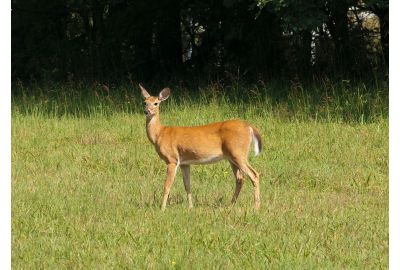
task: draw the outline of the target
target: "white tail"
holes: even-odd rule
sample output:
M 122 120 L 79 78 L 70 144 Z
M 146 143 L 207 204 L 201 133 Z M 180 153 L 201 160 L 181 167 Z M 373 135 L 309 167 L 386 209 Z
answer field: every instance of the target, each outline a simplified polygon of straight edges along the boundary
M 259 132 L 256 128 L 241 120 L 232 120 L 214 123 L 202 126 L 184 127 L 173 127 L 161 125 L 159 114 L 159 109 L 160 103 L 168 98 L 170 94 L 170 89 L 166 88 L 161 91 L 157 97 L 151 96 L 143 86 L 139 85 L 145 101 L 146 127 L 147 135 L 150 141 L 154 145 L 159 157 L 167 163 L 167 175 L 164 187 L 164 193 L 161 208 L 165 209 L 169 193 L 176 174 L 176 170 L 178 166 L 182 169 L 184 185 L 186 190 L 189 204 L 189 208 L 193 208 L 190 186 L 190 164 L 207 164 L 216 162 L 225 159 L 229 161 L 236 179 L 236 189 L 231 202 L 235 203 L 243 185 L 244 175 L 248 175 L 250 178 L 254 187 L 254 205 L 257 210 L 260 206 L 259 181 L 259 174 L 252 168 L 248 162 L 248 155 L 252 141 L 254 145 L 255 156 L 262 151 L 262 140 Z
M 251 128 L 252 136 L 252 140 L 254 144 L 254 153 L 256 157 L 259 153 L 260 153 L 262 149 L 261 148 L 262 143 L 261 138 L 260 136 L 256 136 L 254 133 L 254 131 L 252 127 Z

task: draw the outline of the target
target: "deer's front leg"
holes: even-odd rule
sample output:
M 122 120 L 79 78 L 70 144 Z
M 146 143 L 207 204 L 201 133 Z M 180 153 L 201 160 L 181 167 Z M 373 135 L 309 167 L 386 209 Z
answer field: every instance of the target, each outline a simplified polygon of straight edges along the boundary
M 163 200 L 161 206 L 161 210 L 165 210 L 167 201 L 169 195 L 170 189 L 173 183 L 175 176 L 176 172 L 177 164 L 175 164 L 171 163 L 167 165 L 167 177 L 164 186 L 164 191 Z

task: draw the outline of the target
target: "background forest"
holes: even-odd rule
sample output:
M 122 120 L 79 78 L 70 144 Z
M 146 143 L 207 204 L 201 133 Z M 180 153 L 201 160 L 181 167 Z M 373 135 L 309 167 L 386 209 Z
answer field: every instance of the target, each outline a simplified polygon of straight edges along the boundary
M 292 78 L 311 79 L 316 76 L 325 76 L 341 78 L 368 78 L 372 75 L 386 75 L 388 68 L 389 42 L 389 0 L 232 0 L 162 0 L 89 0 L 12 0 L 12 80 L 35 81 L 97 80 L 102 82 L 132 79 L 136 81 L 203 79 L 208 81 L 231 80 L 238 77 L 252 81 L 280 78 Z

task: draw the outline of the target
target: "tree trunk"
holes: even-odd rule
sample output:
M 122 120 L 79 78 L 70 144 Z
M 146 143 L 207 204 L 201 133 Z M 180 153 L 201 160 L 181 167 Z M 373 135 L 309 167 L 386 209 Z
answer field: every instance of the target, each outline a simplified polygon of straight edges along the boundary
M 181 29 L 180 26 L 180 0 L 170 0 L 165 2 L 165 6 L 163 6 L 161 10 L 157 20 L 156 39 L 160 67 L 162 72 L 167 74 L 171 74 L 181 69 L 182 61 Z
M 311 66 L 311 48 L 312 36 L 311 31 L 310 31 L 305 30 L 300 33 L 300 41 L 297 60 L 297 65 L 298 73 L 303 76 L 307 76 L 309 73 Z
M 152 58 L 152 43 L 154 15 L 149 10 L 145 8 L 143 12 L 140 16 L 139 24 L 135 29 L 134 41 L 135 55 L 135 63 L 134 68 L 137 75 L 139 81 L 145 81 L 151 78 L 154 74 L 154 70 Z
M 381 8 L 377 7 L 373 8 L 373 12 L 378 16 L 380 24 L 380 38 L 382 50 L 385 62 L 385 64 L 388 68 L 389 64 L 389 10 L 388 5 L 387 7 L 383 7 Z
M 101 50 L 102 46 L 102 42 L 103 22 L 103 11 L 104 7 L 99 0 L 92 0 L 92 21 L 93 19 L 92 36 L 91 34 L 94 53 L 93 54 L 94 58 L 93 61 L 96 78 L 101 80 L 103 77 L 103 70 L 102 59 L 103 55 Z
M 347 74 L 352 70 L 354 64 L 354 60 L 351 48 L 349 36 L 348 21 L 347 12 L 349 8 L 348 3 L 341 1 L 332 2 L 328 5 L 329 11 L 328 9 L 329 15 L 328 28 L 331 35 L 334 43 L 335 49 L 336 68 Z
M 266 75 L 272 77 L 280 75 L 285 63 L 282 63 L 283 55 L 283 47 L 282 31 L 278 17 L 270 10 L 264 8 L 254 22 L 253 28 L 247 37 L 251 52 L 251 61 L 250 66 L 254 66 L 256 73 Z

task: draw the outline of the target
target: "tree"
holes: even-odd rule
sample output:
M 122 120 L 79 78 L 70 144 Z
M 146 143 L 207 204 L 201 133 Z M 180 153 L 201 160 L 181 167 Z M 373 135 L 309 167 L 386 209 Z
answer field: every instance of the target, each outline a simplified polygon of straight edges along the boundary
M 314 74 L 330 74 L 334 71 L 339 76 L 366 76 L 378 69 L 378 57 L 388 65 L 389 45 L 388 0 L 312 0 L 163 0 L 25 0 L 12 0 L 12 80 L 65 80 L 69 78 L 96 80 L 118 80 L 126 78 L 130 74 L 137 80 L 193 78 L 194 77 L 211 79 L 231 78 L 233 74 L 250 79 L 282 76 L 310 78 Z M 351 16 L 363 11 L 371 11 L 379 17 L 381 50 L 369 50 L 369 40 L 363 36 L 368 29 L 359 30 L 360 26 L 353 21 Z
M 371 11 L 378 16 L 380 23 L 380 34 L 381 44 L 385 62 L 385 65 L 389 66 L 389 0 L 369 0 L 365 2 L 366 9 L 367 9 Z

